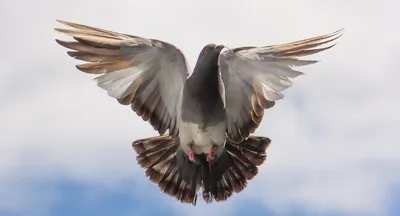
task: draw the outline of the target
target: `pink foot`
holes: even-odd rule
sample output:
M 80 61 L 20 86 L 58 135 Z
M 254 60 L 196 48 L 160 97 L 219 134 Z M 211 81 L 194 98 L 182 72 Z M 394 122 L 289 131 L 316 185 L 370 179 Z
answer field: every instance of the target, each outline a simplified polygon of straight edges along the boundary
M 207 161 L 209 162 L 214 160 L 215 158 L 215 146 L 212 146 L 208 154 L 207 155 Z
M 195 161 L 195 154 L 192 149 L 193 148 L 189 148 L 189 152 L 188 150 L 189 156 L 189 160 L 193 162 Z

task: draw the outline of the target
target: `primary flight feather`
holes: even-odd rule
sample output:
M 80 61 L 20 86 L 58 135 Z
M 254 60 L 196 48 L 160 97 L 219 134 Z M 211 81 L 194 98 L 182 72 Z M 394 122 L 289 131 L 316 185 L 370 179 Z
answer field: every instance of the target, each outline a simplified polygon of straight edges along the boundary
M 233 193 L 242 191 L 246 186 L 248 181 L 258 174 L 258 167 L 266 160 L 266 150 L 272 140 L 252 135 L 260 124 L 263 118 L 264 110 L 273 107 L 276 101 L 284 97 L 282 91 L 292 86 L 292 79 L 304 73 L 292 68 L 317 63 L 313 60 L 303 60 L 298 58 L 326 50 L 334 46 L 334 42 L 342 35 L 342 30 L 329 34 L 284 44 L 259 47 L 242 47 L 229 49 L 222 45 L 208 44 L 201 51 L 192 73 L 182 52 L 172 44 L 163 41 L 115 32 L 75 23 L 58 20 L 61 24 L 68 25 L 71 29 L 56 28 L 57 31 L 73 37 L 74 41 L 66 41 L 56 40 L 58 44 L 71 50 L 67 52 L 71 57 L 87 62 L 76 66 L 82 72 L 99 75 L 95 78 L 98 86 L 106 91 L 121 104 L 130 106 L 144 121 L 148 121 L 159 134 L 159 136 L 133 141 L 133 147 L 137 154 L 138 163 L 146 170 L 146 175 L 166 193 L 185 203 L 196 204 L 198 191 L 203 188 L 202 197 L 206 202 L 227 200 Z

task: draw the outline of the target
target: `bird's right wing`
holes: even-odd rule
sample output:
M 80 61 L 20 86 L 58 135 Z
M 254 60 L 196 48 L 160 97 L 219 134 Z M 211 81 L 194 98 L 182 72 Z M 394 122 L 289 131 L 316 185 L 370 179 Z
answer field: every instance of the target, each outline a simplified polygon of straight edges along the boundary
M 284 94 L 281 92 L 293 85 L 291 79 L 298 77 L 304 73 L 291 68 L 294 66 L 302 66 L 316 63 L 319 61 L 299 59 L 298 57 L 308 56 L 328 49 L 334 46 L 336 41 L 342 34 L 342 29 L 333 33 L 284 44 L 256 47 L 241 47 L 221 52 L 219 59 L 220 69 L 225 88 L 227 125 L 227 131 L 228 137 L 238 143 L 246 139 L 260 124 L 263 118 L 264 110 L 273 107 L 276 101 L 282 99 Z
M 178 121 L 179 99 L 183 85 L 189 74 L 189 70 L 186 59 L 180 50 L 171 44 L 162 41 L 134 36 L 69 22 L 63 21 L 58 21 L 74 29 L 62 29 L 56 28 L 57 31 L 73 37 L 75 41 L 66 41 L 56 40 L 58 44 L 72 50 L 67 52 L 71 57 L 88 62 L 84 64 L 80 64 L 75 67 L 83 72 L 93 74 L 102 74 L 95 79 L 99 87 L 107 91 L 110 96 L 117 99 L 122 105 L 130 105 L 133 110 L 146 121 L 148 121 L 160 134 L 164 134 L 168 129 L 170 135 L 177 136 L 179 131 Z

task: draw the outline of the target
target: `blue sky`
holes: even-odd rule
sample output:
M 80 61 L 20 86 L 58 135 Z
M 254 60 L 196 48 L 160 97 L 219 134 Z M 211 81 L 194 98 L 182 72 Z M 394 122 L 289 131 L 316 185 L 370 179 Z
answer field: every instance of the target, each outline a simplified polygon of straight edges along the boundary
M 107 190 L 89 185 L 85 185 L 79 182 L 67 181 L 60 180 L 58 181 L 42 182 L 43 185 L 39 186 L 43 191 L 50 190 L 59 194 L 58 200 L 50 206 L 46 207 L 43 211 L 33 212 L 24 212 L 16 213 L 5 211 L 0 211 L 0 215 L 16 216 L 21 215 L 43 216 L 52 215 L 64 216 L 77 215 L 95 215 L 99 216 L 118 215 L 160 215 L 177 216 L 182 214 L 170 208 L 172 203 L 171 200 L 162 198 L 157 200 L 135 193 L 135 185 L 131 185 L 128 181 L 122 184 L 117 188 Z M 238 203 L 231 215 L 236 216 L 245 214 L 254 215 L 281 215 L 280 213 L 268 208 L 254 200 L 250 201 L 243 201 Z M 334 216 L 353 215 L 370 215 L 368 214 L 349 214 L 334 211 L 321 213 L 310 210 L 300 206 L 292 205 L 284 215 L 308 216 L 319 215 Z M 390 193 L 390 200 L 387 207 L 389 211 L 387 215 L 399 215 L 400 211 L 400 205 L 399 198 L 400 187 L 394 187 Z M 152 187 L 145 192 L 158 194 L 156 187 Z M 196 213 L 196 208 L 191 210 Z M 202 209 L 207 206 L 201 205 Z M 38 199 L 40 199 L 40 194 L 38 194 Z M 372 215 L 380 215 L 378 214 L 369 214 Z M 224 209 L 219 210 L 224 212 Z
M 400 31 L 394 27 L 394 21 L 399 19 L 400 1 L 327 0 L 322 3 L 314 0 L 290 1 L 234 1 L 222 0 L 217 3 L 207 0 L 190 3 L 182 0 L 110 1 L 79 0 L 65 1 L 38 0 L 20 6 L 21 2 L 1 0 L 0 25 L 2 29 L 2 51 L 0 55 L 0 128 L 2 132 L 0 139 L 0 216 L 93 215 L 140 215 L 161 213 L 165 215 L 220 216 L 250 213 L 257 215 L 274 215 L 385 216 L 400 215 L 400 149 L 398 131 L 400 127 L 400 104 L 398 97 L 400 77 L 398 59 L 400 47 Z M 335 48 L 311 57 L 322 62 L 299 69 L 307 74 L 295 79 L 293 87 L 284 92 L 286 97 L 265 113 L 264 121 L 255 134 L 270 137 L 272 141 L 266 163 L 261 166 L 259 173 L 240 194 L 236 194 L 227 202 L 209 205 L 200 202 L 197 207 L 183 205 L 160 192 L 156 186 L 145 178 L 143 169 L 138 166 L 131 145 L 134 140 L 156 135 L 149 124 L 143 121 L 127 107 L 122 106 L 96 86 L 90 75 L 81 73 L 73 66 L 79 62 L 67 56 L 66 50 L 55 43 L 54 38 L 66 39 L 52 30 L 60 26 L 54 19 L 62 19 L 135 35 L 160 39 L 175 44 L 184 52 L 192 68 L 202 47 L 211 42 L 224 44 L 232 48 L 245 45 L 260 46 L 288 42 L 331 32 L 345 27 L 345 32 Z

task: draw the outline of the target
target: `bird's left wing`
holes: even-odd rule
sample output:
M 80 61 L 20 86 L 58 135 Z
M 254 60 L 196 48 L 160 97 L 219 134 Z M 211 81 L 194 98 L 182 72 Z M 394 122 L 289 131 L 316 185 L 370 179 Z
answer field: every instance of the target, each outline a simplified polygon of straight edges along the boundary
M 67 52 L 70 56 L 88 62 L 75 66 L 82 72 L 99 75 L 96 79 L 98 86 L 107 91 L 110 96 L 117 99 L 122 105 L 130 105 L 133 110 L 146 121 L 148 121 L 160 134 L 164 134 L 168 129 L 170 135 L 177 136 L 179 127 L 178 115 L 181 90 L 186 79 L 189 73 L 189 69 L 185 58 L 182 52 L 177 48 L 171 44 L 162 41 L 125 34 L 110 31 L 80 24 L 63 21 L 58 21 L 72 28 L 73 29 L 56 29 L 57 31 L 73 37 L 76 41 L 69 41 L 55 40 L 61 45 L 72 50 Z
M 254 132 L 261 122 L 263 118 L 264 110 L 273 107 L 276 101 L 283 98 L 282 91 L 292 86 L 291 79 L 303 74 L 302 72 L 292 69 L 293 66 L 302 66 L 312 64 L 318 62 L 313 60 L 303 60 L 296 58 L 306 56 L 326 50 L 334 46 L 335 44 L 328 45 L 342 35 L 342 29 L 333 33 L 293 42 L 284 44 L 259 47 L 243 47 L 232 49 L 227 49 L 220 53 L 219 62 L 222 79 L 225 86 L 225 91 L 227 123 L 227 133 L 230 138 L 237 142 L 241 142 Z

